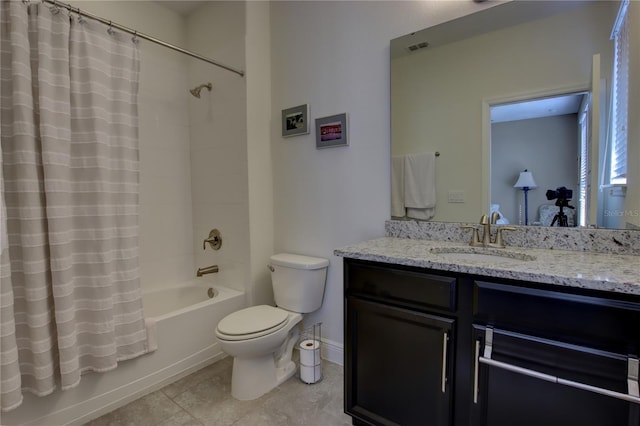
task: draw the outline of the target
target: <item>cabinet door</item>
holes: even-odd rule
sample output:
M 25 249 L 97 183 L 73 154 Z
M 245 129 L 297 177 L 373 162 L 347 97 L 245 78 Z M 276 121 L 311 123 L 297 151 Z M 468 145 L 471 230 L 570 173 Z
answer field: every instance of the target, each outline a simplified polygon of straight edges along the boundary
M 452 368 L 454 336 L 452 336 L 454 320 L 376 303 L 348 296 L 346 300 L 346 328 L 345 332 L 346 348 L 345 375 L 346 387 L 345 404 L 346 412 L 356 419 L 370 424 L 393 425 L 449 425 L 451 416 L 451 387 L 448 381 Z
M 566 426 L 570 425 L 591 426 L 640 426 L 640 399 L 629 395 L 628 383 L 629 365 L 637 367 L 637 358 L 627 356 L 496 329 L 474 326 L 474 336 L 476 340 L 474 367 L 473 424 L 480 426 Z

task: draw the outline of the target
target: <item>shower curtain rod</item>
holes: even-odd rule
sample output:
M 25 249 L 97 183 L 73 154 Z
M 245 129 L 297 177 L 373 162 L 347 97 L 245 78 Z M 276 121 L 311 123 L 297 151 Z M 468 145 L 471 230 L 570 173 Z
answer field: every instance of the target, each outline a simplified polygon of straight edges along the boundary
M 84 11 L 65 3 L 55 0 L 41 0 L 45 3 L 53 4 L 56 7 L 62 7 L 72 12 L 76 13 L 80 16 L 89 18 L 103 23 L 113 28 L 126 32 L 139 38 L 144 39 L 195 58 L 237 74 L 244 77 L 244 71 L 233 68 L 217 62 L 213 60 L 198 54 L 145 34 L 116 23 L 96 15 Z

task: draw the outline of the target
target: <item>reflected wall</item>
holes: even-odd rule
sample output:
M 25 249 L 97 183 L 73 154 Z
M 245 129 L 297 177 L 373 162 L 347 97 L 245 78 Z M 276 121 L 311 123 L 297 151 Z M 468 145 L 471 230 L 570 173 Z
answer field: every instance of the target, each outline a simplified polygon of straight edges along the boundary
M 487 172 L 489 153 L 483 151 L 482 134 L 482 101 L 498 100 L 528 94 L 532 96 L 554 90 L 568 92 L 590 89 L 592 55 L 600 52 L 602 64 L 612 64 L 612 43 L 608 37 L 618 6 L 612 2 L 595 2 L 585 7 L 573 9 L 550 17 L 528 22 L 391 59 L 391 99 L 392 155 L 401 155 L 426 151 L 439 151 L 442 155 L 437 159 L 436 172 L 437 207 L 434 221 L 460 222 L 476 222 L 489 205 L 488 190 L 491 178 Z M 447 203 L 447 191 L 463 191 L 464 203 Z M 604 65 L 600 73 L 605 80 L 610 80 L 610 65 Z

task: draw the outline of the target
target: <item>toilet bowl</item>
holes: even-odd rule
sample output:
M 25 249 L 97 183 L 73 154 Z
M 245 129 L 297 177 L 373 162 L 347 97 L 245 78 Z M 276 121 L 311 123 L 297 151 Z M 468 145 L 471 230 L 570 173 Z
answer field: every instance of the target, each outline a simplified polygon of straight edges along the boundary
M 326 270 L 329 263 L 327 259 L 289 254 L 279 254 L 271 257 L 272 284 L 277 307 L 266 305 L 252 306 L 233 313 L 222 319 L 218 324 L 215 333 L 223 351 L 233 357 L 232 384 L 231 395 L 238 400 L 251 400 L 259 397 L 293 376 L 296 371 L 296 366 L 291 357 L 293 349 L 298 339 L 304 313 L 313 312 L 321 306 L 326 278 Z
M 232 376 L 232 397 L 241 400 L 249 400 L 257 398 L 293 376 L 296 371 L 296 365 L 290 358 L 282 355 L 291 352 L 299 336 L 299 330 L 297 326 L 301 323 L 302 315 L 298 313 L 288 312 L 282 309 L 266 305 L 258 305 L 238 311 L 224 318 L 219 324 L 216 330 L 216 335 L 224 352 L 234 357 Z M 253 331 L 249 331 L 252 325 L 256 326 Z M 291 351 L 287 350 L 287 345 L 291 345 Z M 275 360 L 276 355 L 280 355 L 279 360 Z M 258 330 L 263 327 L 268 329 Z

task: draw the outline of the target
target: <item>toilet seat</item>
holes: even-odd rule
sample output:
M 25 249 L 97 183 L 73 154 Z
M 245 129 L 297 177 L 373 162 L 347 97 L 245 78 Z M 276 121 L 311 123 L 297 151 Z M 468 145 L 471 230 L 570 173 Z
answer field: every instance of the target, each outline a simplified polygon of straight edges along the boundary
M 284 327 L 290 314 L 285 310 L 267 305 L 259 305 L 243 309 L 235 312 L 227 316 L 220 321 L 217 327 L 217 334 L 220 339 L 236 341 L 252 339 L 272 333 Z

